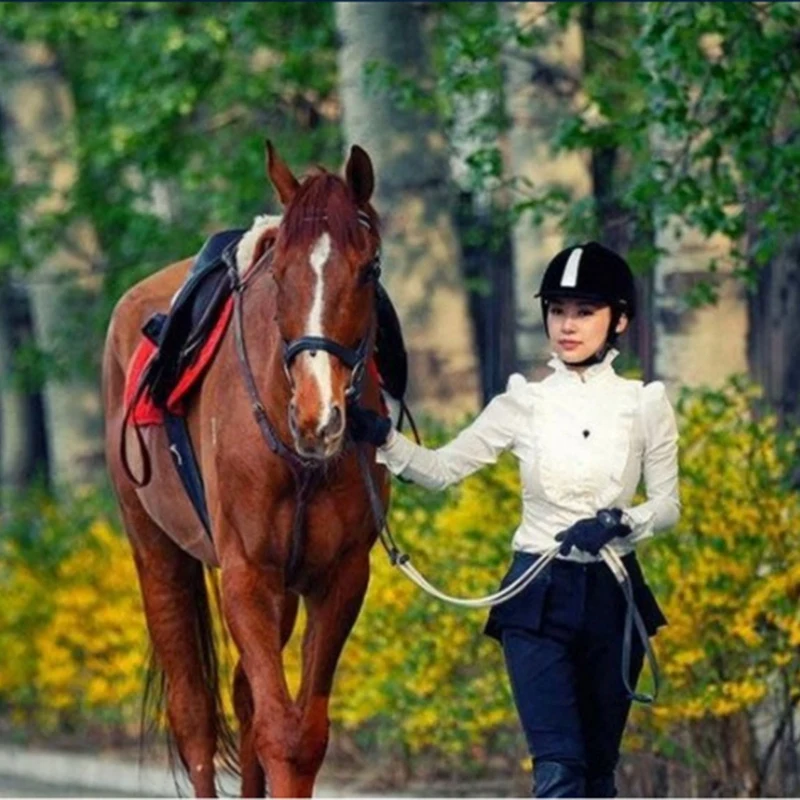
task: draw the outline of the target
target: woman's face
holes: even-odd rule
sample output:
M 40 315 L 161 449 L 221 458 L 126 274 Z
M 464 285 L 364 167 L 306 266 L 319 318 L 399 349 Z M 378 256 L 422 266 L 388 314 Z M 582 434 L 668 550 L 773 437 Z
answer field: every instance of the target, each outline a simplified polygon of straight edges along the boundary
M 571 299 L 553 299 L 548 306 L 547 326 L 551 344 L 558 357 L 567 364 L 581 362 L 598 352 L 605 342 L 611 319 L 611 306 L 591 301 Z M 627 326 L 627 318 L 623 315 L 617 324 L 616 331 L 620 334 Z

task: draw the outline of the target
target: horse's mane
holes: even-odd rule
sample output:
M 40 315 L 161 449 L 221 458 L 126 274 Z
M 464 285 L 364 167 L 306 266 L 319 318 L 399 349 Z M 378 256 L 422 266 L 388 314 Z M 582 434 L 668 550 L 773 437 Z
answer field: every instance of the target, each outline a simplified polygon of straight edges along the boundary
M 285 210 L 277 247 L 298 246 L 310 246 L 326 231 L 340 248 L 362 249 L 366 243 L 365 236 L 366 228 L 359 219 L 359 210 L 345 181 L 319 167 L 303 181 Z M 363 210 L 367 215 L 372 229 L 377 232 L 378 228 L 377 214 L 368 206 Z

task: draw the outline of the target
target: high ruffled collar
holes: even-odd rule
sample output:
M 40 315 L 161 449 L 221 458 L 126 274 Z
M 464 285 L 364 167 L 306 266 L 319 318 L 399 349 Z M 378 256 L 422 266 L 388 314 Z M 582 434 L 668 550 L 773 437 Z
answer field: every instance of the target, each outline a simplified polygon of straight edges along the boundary
M 552 357 L 548 364 L 555 372 L 570 378 L 587 382 L 601 375 L 614 372 L 612 364 L 613 360 L 619 355 L 619 351 L 614 348 L 610 348 L 606 354 L 602 362 L 589 366 L 580 373 L 575 370 L 570 370 L 560 358 L 555 353 L 551 353 Z

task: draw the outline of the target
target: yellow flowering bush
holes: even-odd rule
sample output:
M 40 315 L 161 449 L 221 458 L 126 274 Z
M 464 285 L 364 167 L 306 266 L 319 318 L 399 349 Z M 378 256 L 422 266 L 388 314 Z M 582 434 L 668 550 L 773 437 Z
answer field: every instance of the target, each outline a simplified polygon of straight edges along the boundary
M 4 525 L 0 555 L 0 636 L 0 699 L 17 721 L 33 723 L 43 728 L 74 727 L 88 720 L 121 724 L 137 720 L 147 648 L 139 594 L 128 544 L 107 515 L 92 502 L 76 500 L 73 508 L 60 508 L 42 497 L 34 497 L 28 506 L 17 510 L 13 523 Z
M 728 768 L 725 749 L 718 746 L 726 728 L 749 729 L 745 722 L 768 697 L 785 686 L 798 687 L 800 631 L 800 497 L 789 481 L 797 462 L 797 434 L 781 434 L 776 416 L 760 406 L 761 389 L 738 377 L 718 391 L 684 392 L 678 405 L 681 434 L 681 494 L 683 509 L 680 521 L 671 535 L 658 537 L 642 556 L 669 623 L 655 639 L 665 681 L 661 701 L 651 710 L 638 709 L 634 715 L 634 739 L 642 746 L 672 755 L 682 751 L 711 780 L 724 780 Z M 748 742 L 747 764 L 739 764 L 738 771 L 751 771 L 753 780 L 761 780 L 754 742 Z
M 382 546 L 373 550 L 371 583 L 363 610 L 344 653 L 332 709 L 334 719 L 346 729 L 360 731 L 365 742 L 397 743 L 412 754 L 428 748 L 456 758 L 470 754 L 476 762 L 487 751 L 507 751 L 512 742 L 518 744 L 513 706 L 498 644 L 480 634 L 487 611 L 456 608 L 428 596 L 391 564 Z M 507 456 L 493 470 L 485 470 L 443 496 L 406 484 L 395 482 L 390 522 L 401 550 L 407 549 L 416 568 L 438 587 L 453 595 L 474 597 L 494 592 L 510 558 L 509 542 L 520 513 L 519 480 L 515 461 Z

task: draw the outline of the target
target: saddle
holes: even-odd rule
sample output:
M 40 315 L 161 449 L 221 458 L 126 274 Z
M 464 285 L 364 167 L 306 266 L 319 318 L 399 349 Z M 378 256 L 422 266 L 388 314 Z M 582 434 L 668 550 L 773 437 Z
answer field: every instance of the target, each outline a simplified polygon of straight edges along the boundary
M 157 351 L 149 363 L 142 380 L 147 385 L 150 398 L 157 407 L 166 408 L 169 397 L 184 372 L 195 360 L 203 345 L 217 322 L 221 309 L 232 293 L 232 286 L 228 266 L 234 256 L 236 246 L 246 231 L 242 228 L 216 233 L 208 239 L 198 254 L 185 281 L 173 299 L 168 314 L 158 313 L 150 318 L 142 329 L 143 334 L 156 345 Z

